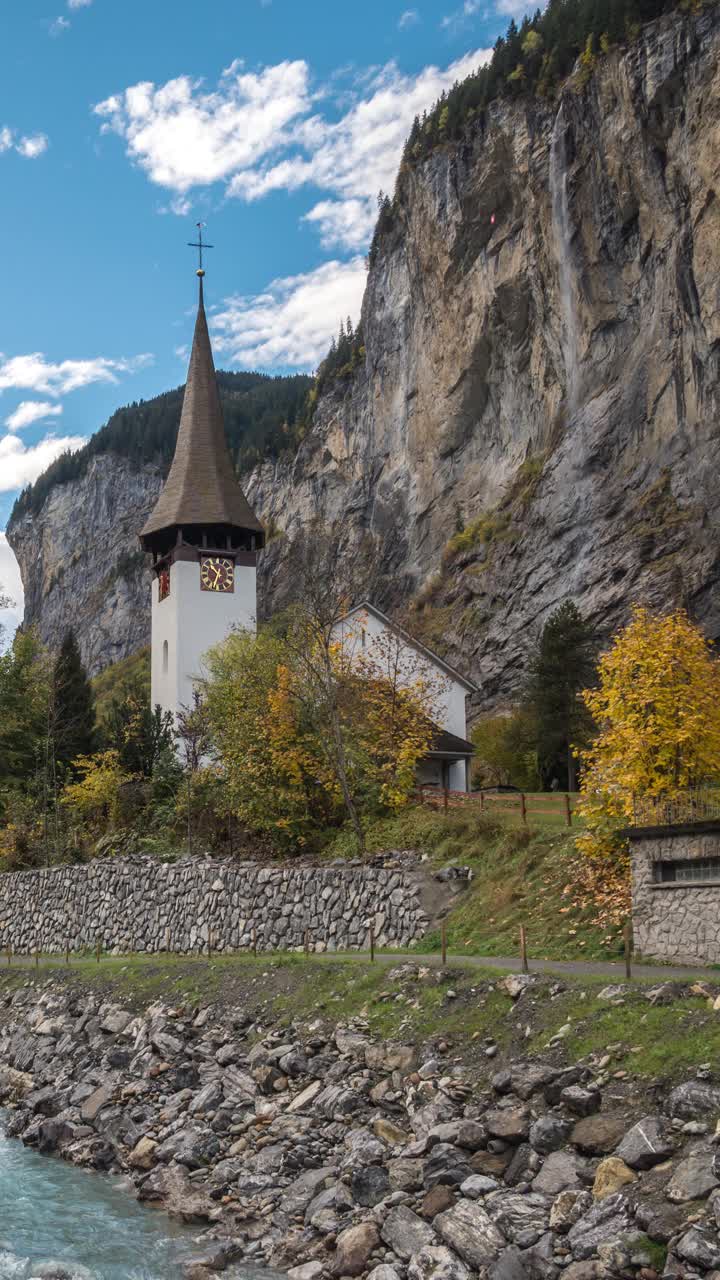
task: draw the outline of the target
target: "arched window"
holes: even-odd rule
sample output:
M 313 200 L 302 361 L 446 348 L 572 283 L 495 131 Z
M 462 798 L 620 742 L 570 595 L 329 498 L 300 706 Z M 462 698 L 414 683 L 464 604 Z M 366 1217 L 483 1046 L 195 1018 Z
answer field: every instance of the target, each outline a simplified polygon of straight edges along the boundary
M 162 656 L 162 667 L 163 673 L 168 673 L 169 657 L 169 649 L 168 642 L 166 639 L 163 643 Z

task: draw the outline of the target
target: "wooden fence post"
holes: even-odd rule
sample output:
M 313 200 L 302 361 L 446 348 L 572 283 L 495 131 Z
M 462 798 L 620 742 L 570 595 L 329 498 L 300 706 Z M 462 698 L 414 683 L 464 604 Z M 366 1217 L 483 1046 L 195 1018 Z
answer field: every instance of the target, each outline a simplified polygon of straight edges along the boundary
M 520 797 L 521 819 L 524 825 L 527 826 L 527 809 L 526 798 L 525 793 L 521 792 Z
M 446 921 L 444 918 L 441 923 L 441 954 L 443 967 L 445 967 L 447 958 L 447 930 Z
M 566 825 L 571 828 L 572 822 L 572 810 L 571 808 L 569 794 L 566 792 L 564 797 L 565 803 L 565 809 Z
M 101 955 L 102 945 L 101 938 L 98 936 L 96 939 L 96 961 L 99 965 L 101 959 Z
M 305 957 L 308 958 L 309 956 L 309 931 L 306 927 L 304 934 L 304 949 Z
M 7 961 L 9 967 L 12 962 L 12 949 L 11 945 L 8 945 L 6 950 L 7 954 Z
M 444 787 L 443 792 L 443 808 L 446 813 L 448 809 L 449 799 L 449 792 L 447 787 Z
M 213 935 L 212 930 L 208 926 L 208 939 L 207 946 L 209 959 L 212 955 L 213 945 Z
M 623 930 L 624 948 L 626 978 L 629 982 L 632 978 L 632 924 L 628 921 L 625 925 Z
M 257 956 L 257 931 L 255 927 L 253 927 L 251 936 L 252 940 L 252 950 L 255 957 Z
M 66 942 L 65 953 L 65 964 L 69 966 L 70 960 L 70 947 L 69 942 Z
M 370 961 L 374 963 L 375 959 L 375 945 L 374 928 L 372 924 L 370 924 L 369 931 L 370 955 Z
M 527 953 L 527 943 L 526 930 L 524 925 L 520 925 L 520 945 L 522 972 L 525 974 L 529 973 L 529 969 Z
M 36 944 L 35 951 L 35 966 L 36 970 L 39 969 L 39 950 Z

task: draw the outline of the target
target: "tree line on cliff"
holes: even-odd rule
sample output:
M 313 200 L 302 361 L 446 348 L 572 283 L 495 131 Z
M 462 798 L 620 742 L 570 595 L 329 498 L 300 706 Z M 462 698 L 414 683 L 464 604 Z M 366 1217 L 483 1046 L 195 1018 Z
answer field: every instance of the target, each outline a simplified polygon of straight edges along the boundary
M 147 401 L 141 401 L 119 408 L 81 450 L 61 454 L 33 484 L 23 490 L 12 509 L 10 523 L 26 514 L 37 514 L 54 487 L 82 477 L 93 457 L 111 453 L 130 459 L 136 465 L 157 464 L 166 472 L 173 456 L 182 406 L 184 387 L 180 387 Z M 241 471 L 266 458 L 276 458 L 285 450 L 295 448 L 303 419 L 303 411 L 313 378 L 302 374 L 275 377 L 255 372 L 228 373 L 220 371 L 217 376 L 228 444 L 237 470 Z
M 483 126 L 488 108 L 496 101 L 530 99 L 552 100 L 574 71 L 576 89 L 583 88 L 602 58 L 636 40 L 644 24 L 672 12 L 697 14 L 718 0 L 550 0 L 546 6 L 523 18 L 519 25 L 513 17 L 505 34 L 497 39 L 490 60 L 442 95 L 432 109 L 415 118 L 405 146 L 394 197 L 380 191 L 378 217 L 369 253 L 370 263 L 375 260 L 385 237 L 394 231 L 404 176 L 430 156 L 439 147 L 460 142 L 473 131 Z

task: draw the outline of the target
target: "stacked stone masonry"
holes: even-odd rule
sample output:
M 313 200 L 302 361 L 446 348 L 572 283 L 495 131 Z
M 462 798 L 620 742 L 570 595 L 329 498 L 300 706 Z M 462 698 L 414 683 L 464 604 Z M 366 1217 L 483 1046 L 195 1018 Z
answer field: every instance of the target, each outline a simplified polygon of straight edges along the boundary
M 104 951 L 194 952 L 246 950 L 255 943 L 260 951 L 300 949 L 307 938 L 310 949 L 317 952 L 367 948 L 371 926 L 378 946 L 406 946 L 421 938 L 429 925 L 421 900 L 421 880 L 410 871 L 388 867 L 316 867 L 268 866 L 203 859 L 188 859 L 167 865 L 142 857 L 0 876 L 0 945 L 19 953 L 77 951 L 96 947 L 99 940 Z
M 656 883 L 654 865 L 664 862 L 685 862 L 720 857 L 720 829 L 714 832 L 669 829 L 664 831 L 631 833 L 632 867 L 633 927 L 635 948 L 647 957 L 687 964 L 712 964 L 720 962 L 720 883 L 690 883 L 686 881 Z

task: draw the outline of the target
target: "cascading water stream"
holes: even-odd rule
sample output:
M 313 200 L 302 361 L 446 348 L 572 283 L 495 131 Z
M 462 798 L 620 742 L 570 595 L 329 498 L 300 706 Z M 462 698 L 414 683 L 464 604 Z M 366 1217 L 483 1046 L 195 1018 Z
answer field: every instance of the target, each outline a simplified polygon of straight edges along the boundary
M 579 322 L 575 291 L 573 285 L 573 269 L 571 246 L 573 231 L 571 222 L 568 195 L 567 142 L 567 125 L 564 112 L 564 103 L 561 104 L 553 126 L 550 153 L 549 185 L 551 200 L 553 236 L 558 268 L 559 295 L 562 326 L 561 340 L 566 379 L 566 402 L 571 415 L 576 411 L 578 404 L 579 365 Z

